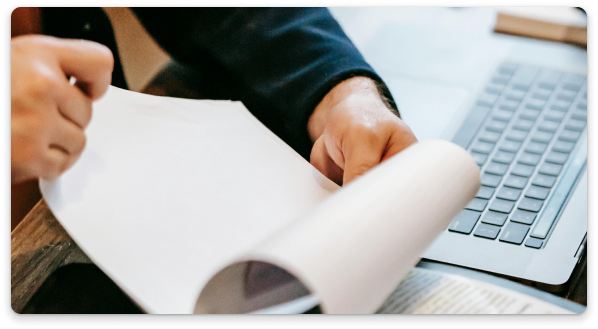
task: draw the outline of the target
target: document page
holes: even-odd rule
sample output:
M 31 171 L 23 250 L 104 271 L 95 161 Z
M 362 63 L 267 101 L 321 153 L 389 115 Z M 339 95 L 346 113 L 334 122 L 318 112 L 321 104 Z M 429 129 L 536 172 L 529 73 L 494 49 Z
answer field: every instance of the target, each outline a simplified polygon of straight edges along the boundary
M 398 287 L 389 297 L 376 313 L 385 314 L 573 314 L 573 312 L 524 294 L 487 283 L 446 273 L 420 268 L 414 268 L 405 278 Z
M 444 141 L 432 140 L 415 144 L 377 166 L 332 195 L 308 214 L 247 253 L 243 259 L 276 265 L 296 277 L 313 294 L 319 296 L 322 313 L 339 314 L 373 314 L 420 259 L 423 253 L 476 194 L 480 184 L 480 177 L 477 165 L 466 151 L 457 145 Z M 248 283 L 264 281 L 260 286 L 271 286 L 286 282 L 287 275 L 280 275 L 282 271 L 259 266 L 262 271 L 252 271 L 250 264 L 244 269 L 237 264 L 218 274 L 204 290 L 198 301 L 197 313 L 238 313 L 240 309 L 247 311 L 272 306 L 260 303 L 256 298 L 247 298 L 247 303 L 232 305 L 229 300 L 240 300 L 247 295 L 239 285 L 236 294 L 230 288 L 225 292 L 217 287 L 229 287 L 245 278 Z M 251 272 L 262 273 L 251 280 L 246 279 Z M 255 292 L 260 289 L 248 289 Z
M 79 160 L 56 181 L 40 181 L 42 193 L 54 215 L 86 254 L 117 284 L 148 313 L 192 313 L 198 296 L 203 286 L 216 271 L 238 258 L 263 240 L 314 208 L 339 187 L 325 177 L 256 119 L 240 102 L 192 100 L 152 96 L 110 87 L 105 96 L 93 105 L 93 118 L 86 131 L 87 145 Z

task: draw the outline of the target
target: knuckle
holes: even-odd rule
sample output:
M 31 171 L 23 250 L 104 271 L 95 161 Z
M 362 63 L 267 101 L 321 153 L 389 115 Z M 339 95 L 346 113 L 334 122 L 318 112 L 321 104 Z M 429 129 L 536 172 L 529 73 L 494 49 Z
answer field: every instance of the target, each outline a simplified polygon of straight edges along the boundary
M 38 96 L 47 97 L 55 93 L 59 90 L 60 81 L 53 72 L 49 69 L 38 65 L 39 66 L 33 69 L 30 75 L 30 82 L 29 86 L 31 91 Z
M 349 137 L 355 142 L 364 142 L 370 144 L 376 144 L 382 141 L 383 137 L 384 130 L 379 126 L 366 123 L 359 123 L 352 126 L 349 130 Z
M 362 164 L 358 164 L 352 167 L 351 172 L 354 175 L 361 175 L 363 174 L 372 168 L 372 166 L 364 163 L 360 163 Z

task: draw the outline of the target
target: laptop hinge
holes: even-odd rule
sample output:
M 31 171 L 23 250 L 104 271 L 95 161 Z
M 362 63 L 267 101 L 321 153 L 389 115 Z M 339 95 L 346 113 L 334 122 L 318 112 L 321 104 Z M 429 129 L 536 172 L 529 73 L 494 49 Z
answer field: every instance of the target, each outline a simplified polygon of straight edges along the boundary
M 580 259 L 584 252 L 586 247 L 587 237 L 587 233 L 586 233 L 579 246 L 576 253 L 575 253 L 574 257 Z

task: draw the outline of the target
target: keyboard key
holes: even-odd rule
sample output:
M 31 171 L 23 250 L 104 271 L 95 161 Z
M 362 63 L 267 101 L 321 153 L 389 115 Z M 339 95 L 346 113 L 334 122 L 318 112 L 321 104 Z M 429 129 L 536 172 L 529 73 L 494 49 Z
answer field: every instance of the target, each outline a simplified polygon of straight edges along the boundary
M 534 79 L 538 73 L 539 69 L 531 67 L 527 67 L 519 67 L 519 69 L 515 71 L 514 75 L 511 79 L 512 84 L 515 89 L 527 91 L 530 87 Z
M 541 82 L 548 82 L 556 85 L 560 79 L 562 75 L 562 73 L 557 71 L 547 70 L 545 69 L 540 72 L 538 79 Z
M 537 174 L 532 180 L 532 184 L 538 186 L 542 187 L 551 188 L 556 180 L 556 177 L 541 174 Z
M 566 74 L 563 78 L 563 82 L 566 83 L 577 83 L 581 84 L 585 81 L 586 77 L 584 75 L 574 74 Z
M 547 162 L 558 164 L 563 164 L 567 161 L 568 155 L 568 154 L 557 152 L 551 151 L 547 156 L 545 160 Z
M 494 148 L 494 144 L 479 141 L 475 143 L 472 148 L 472 151 L 479 153 L 485 154 L 489 154 L 492 150 Z
M 508 215 L 506 214 L 501 213 L 497 212 L 489 211 L 482 217 L 482 223 L 490 224 L 500 226 L 504 225 Z
M 483 93 L 478 99 L 476 103 L 478 106 L 487 107 L 492 107 L 498 98 L 498 95 L 493 94 Z
M 507 134 L 505 138 L 508 140 L 516 141 L 519 142 L 523 142 L 525 139 L 527 135 L 527 133 L 526 131 L 518 130 L 510 130 Z
M 488 202 L 487 200 L 482 199 L 474 198 L 465 208 L 469 210 L 477 211 L 481 212 L 485 209 Z
M 571 101 L 575 98 L 576 92 L 567 90 L 562 90 L 557 96 L 557 98 L 558 100 Z
M 486 142 L 492 143 L 496 143 L 500 137 L 501 134 L 496 132 L 488 131 L 484 131 L 480 133 L 479 140 Z
M 489 155 L 473 152 L 471 152 L 471 154 L 475 162 L 480 166 L 482 166 L 485 162 L 488 156 Z
M 553 151 L 565 153 L 570 153 L 573 149 L 575 145 L 576 144 L 571 142 L 561 141 L 560 140 L 555 142 L 552 148 Z
M 453 220 L 449 227 L 449 231 L 461 233 L 466 234 L 470 234 L 478 220 L 480 216 L 479 212 L 464 210 Z
M 587 147 L 582 147 L 575 155 L 556 188 L 555 188 L 544 209 L 537 221 L 530 235 L 531 236 L 536 238 L 545 239 L 547 236 L 557 217 L 566 201 L 569 194 L 582 170 L 585 168 L 587 160 Z
M 533 121 L 525 120 L 517 120 L 513 126 L 513 129 L 525 131 L 529 131 L 532 127 L 534 123 Z
M 571 142 L 576 142 L 579 138 L 581 134 L 580 132 L 568 130 L 563 130 L 558 138 L 560 140 Z
M 481 177 L 481 184 L 485 186 L 493 187 L 497 187 L 500 182 L 500 180 L 503 178 L 500 176 L 489 174 L 482 174 Z
M 576 108 L 582 110 L 586 110 L 587 112 L 587 101 L 583 101 L 579 103 L 576 106 Z
M 505 181 L 504 186 L 521 189 L 523 189 L 527 183 L 528 179 L 528 178 L 513 175 L 509 175 Z
M 565 90 L 576 92 L 578 92 L 580 89 L 582 85 L 582 83 L 565 83 L 562 88 Z
M 552 91 L 553 90 L 554 90 L 557 84 L 557 83 L 548 82 L 544 81 L 541 81 L 538 86 L 543 89 Z
M 537 165 L 541 157 L 540 155 L 524 152 L 519 156 L 518 163 L 520 163 L 535 166 Z
M 520 245 L 523 241 L 529 230 L 529 226 L 522 224 L 511 222 L 509 222 L 504 229 L 499 241 L 504 242 Z
M 470 145 L 480 126 L 490 112 L 490 108 L 478 107 L 476 106 L 471 109 L 463 122 L 452 138 L 452 142 L 464 148 L 466 148 Z
M 521 119 L 534 121 L 536 120 L 540 113 L 540 111 L 536 110 L 529 109 L 525 108 L 527 109 L 522 110 L 519 116 Z
M 578 120 L 582 121 L 587 122 L 587 111 L 580 110 L 576 110 L 571 116 L 572 119 Z
M 505 76 L 498 75 L 500 76 L 496 76 L 491 79 L 492 84 L 505 85 L 509 82 L 509 77 Z
M 544 107 L 546 103 L 546 101 L 545 100 L 535 99 L 531 99 L 526 103 L 525 108 L 528 109 L 529 109 L 541 111 Z
M 486 127 L 486 130 L 502 133 L 506 127 L 508 123 L 494 120 L 491 121 L 490 121 Z
M 535 154 L 542 155 L 545 151 L 547 147 L 547 144 L 543 143 L 533 142 L 529 142 L 525 148 L 525 150 L 526 152 Z
M 577 120 L 569 120 L 565 126 L 565 129 L 576 131 L 580 131 L 579 132 L 583 131 L 584 127 L 585 127 L 586 123 L 585 121 Z
M 571 106 L 571 102 L 570 101 L 558 100 L 552 104 L 550 108 L 553 110 L 564 112 L 567 112 L 570 106 Z
M 538 212 L 541 208 L 543 204 L 543 201 L 535 199 L 524 197 L 521 201 L 518 206 L 519 209 L 535 212 Z
M 490 205 L 489 210 L 492 210 L 498 212 L 506 213 L 510 213 L 512 210 L 515 204 L 514 202 L 499 199 L 495 199 Z
M 548 100 L 551 94 L 551 90 L 542 89 L 538 89 L 532 93 L 532 98 L 537 99 L 544 100 L 544 101 Z
M 539 170 L 539 173 L 554 176 L 558 176 L 561 171 L 563 167 L 562 165 L 549 163 L 545 162 L 546 163 L 543 163 Z
M 511 173 L 511 174 L 519 176 L 527 177 L 531 176 L 535 168 L 532 166 L 527 165 L 518 163 L 512 168 Z
M 526 93 L 525 92 L 525 91 L 510 89 L 506 94 L 506 99 L 516 101 L 521 101 L 524 97 Z
M 491 94 L 500 95 L 503 90 L 505 86 L 502 84 L 497 84 L 491 83 L 485 87 L 485 92 Z
M 561 122 L 564 117 L 566 113 L 567 112 L 563 112 L 551 110 L 544 115 L 544 119 L 547 120 L 557 122 Z
M 512 88 L 515 90 L 517 90 L 524 91 L 524 92 L 528 91 L 531 86 L 531 81 L 527 81 L 523 83 L 516 82 L 518 83 L 516 83 L 512 84 Z
M 499 109 L 512 112 L 516 111 L 520 103 L 519 101 L 509 100 L 508 99 L 501 101 L 499 104 Z
M 512 63 L 501 63 L 498 69 L 499 74 L 511 76 L 515 71 L 517 67 L 517 65 Z
M 476 195 L 476 198 L 487 199 L 487 200 L 491 198 L 494 193 L 495 189 L 490 187 L 485 186 L 481 186 Z
M 559 123 L 557 122 L 545 120 L 543 120 L 538 126 L 538 130 L 542 131 L 551 132 L 555 132 L 557 129 L 559 125 Z
M 536 131 L 536 133 L 532 136 L 531 140 L 536 142 L 543 143 L 549 143 L 551 140 L 553 136 L 553 133 L 546 132 L 540 131 Z
M 474 236 L 486 238 L 494 240 L 498 235 L 501 229 L 501 228 L 496 226 L 484 224 L 480 224 L 476 229 L 475 233 L 474 231 Z
M 521 224 L 531 225 L 534 221 L 537 215 L 536 213 L 518 209 L 512 215 L 510 220 L 514 222 L 523 223 Z
M 521 146 L 521 144 L 522 143 L 513 141 L 506 140 L 499 144 L 499 150 L 503 151 L 508 152 L 516 153 L 519 149 Z
M 528 197 L 541 200 L 545 200 L 548 195 L 550 191 L 550 189 L 532 185 L 531 184 L 526 191 L 525 196 Z
M 486 167 L 485 172 L 488 173 L 502 176 L 505 174 L 508 168 L 508 165 L 503 164 L 494 162 L 492 162 Z
M 542 240 L 530 237 L 526 240 L 525 245 L 527 247 L 529 247 L 537 249 L 541 248 L 543 241 Z
M 513 161 L 515 154 L 515 153 L 506 152 L 502 151 L 497 151 L 499 152 L 496 152 L 492 160 L 492 161 L 505 164 L 509 164 Z
M 493 119 L 498 121 L 509 122 L 512 116 L 513 116 L 513 112 L 512 112 L 500 110 L 493 114 Z
M 514 201 L 518 200 L 518 199 L 521 194 L 521 190 L 507 187 L 502 187 L 497 194 L 497 198 L 503 199 L 505 200 Z

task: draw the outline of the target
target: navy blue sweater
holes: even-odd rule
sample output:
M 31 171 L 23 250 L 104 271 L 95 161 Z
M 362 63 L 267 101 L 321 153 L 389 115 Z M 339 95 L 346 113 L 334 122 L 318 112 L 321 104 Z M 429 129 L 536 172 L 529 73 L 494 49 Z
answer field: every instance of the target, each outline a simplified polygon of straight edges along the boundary
M 328 91 L 341 81 L 352 76 L 367 76 L 381 83 L 380 78 L 367 63 L 326 8 L 133 8 L 134 12 L 157 43 L 178 62 L 201 72 L 206 82 L 202 86 L 208 86 L 206 93 L 208 98 L 240 100 L 260 120 L 305 158 L 309 157 L 311 146 L 307 131 L 307 122 L 315 107 Z M 111 28 L 95 26 L 81 30 L 95 14 L 93 8 L 45 8 L 43 13 L 57 17 L 69 15 L 68 22 L 60 18 L 44 19 L 44 28 L 51 34 L 63 37 L 80 37 L 97 41 L 114 48 Z M 123 88 L 127 86 L 118 63 L 113 78 L 113 84 Z M 64 24 L 77 25 L 65 27 L 55 27 Z M 73 30 L 80 31 L 79 36 L 73 34 Z M 386 90 L 386 97 L 393 100 Z

